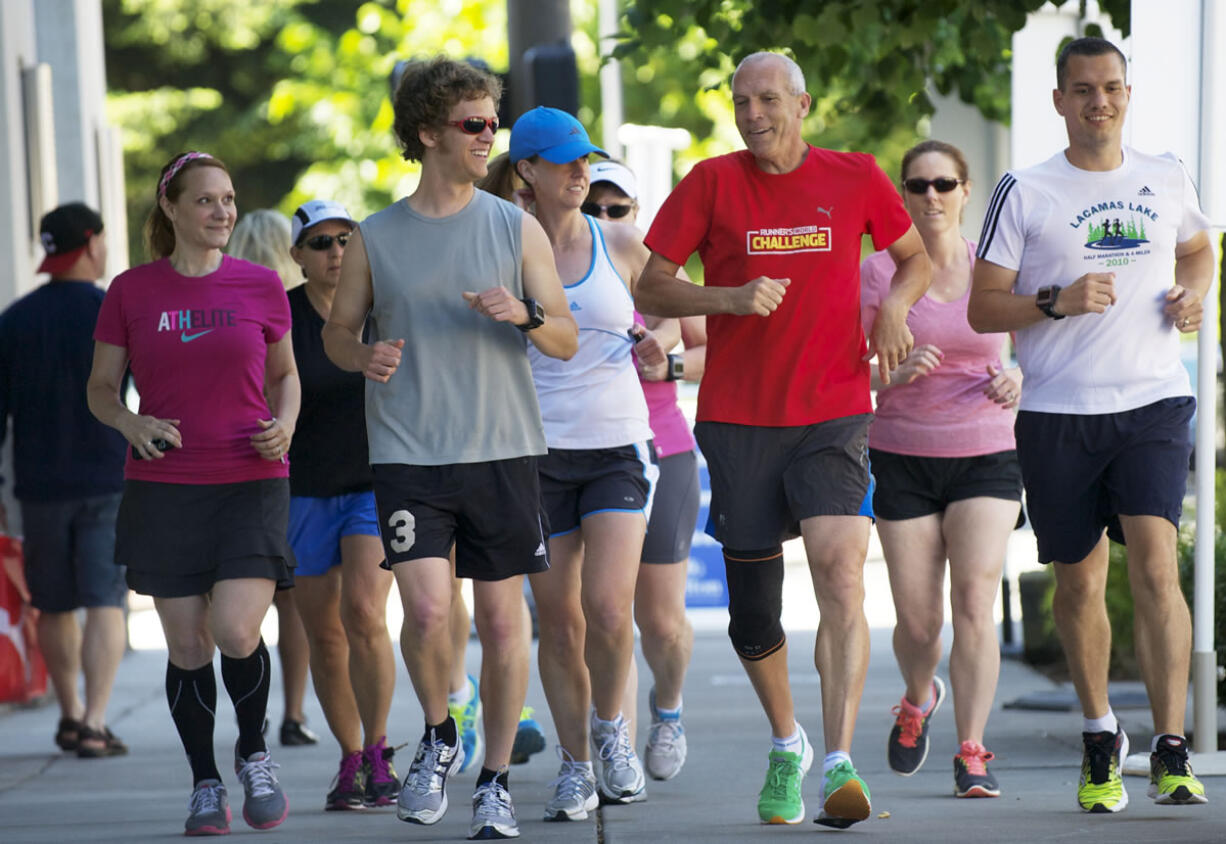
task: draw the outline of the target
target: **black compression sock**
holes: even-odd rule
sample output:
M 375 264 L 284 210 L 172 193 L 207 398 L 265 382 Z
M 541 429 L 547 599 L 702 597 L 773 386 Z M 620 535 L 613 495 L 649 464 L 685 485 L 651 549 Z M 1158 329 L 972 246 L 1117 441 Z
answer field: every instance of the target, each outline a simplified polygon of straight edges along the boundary
M 168 661 L 165 684 L 168 705 L 192 770 L 193 786 L 204 779 L 221 779 L 215 760 L 213 742 L 217 690 L 213 664 L 209 663 L 195 670 L 185 670 Z
M 254 753 L 266 751 L 267 747 L 262 731 L 270 688 L 269 654 L 262 637 L 255 650 L 248 657 L 236 659 L 222 655 L 221 660 L 222 679 L 234 705 L 239 732 L 238 753 L 244 761 Z

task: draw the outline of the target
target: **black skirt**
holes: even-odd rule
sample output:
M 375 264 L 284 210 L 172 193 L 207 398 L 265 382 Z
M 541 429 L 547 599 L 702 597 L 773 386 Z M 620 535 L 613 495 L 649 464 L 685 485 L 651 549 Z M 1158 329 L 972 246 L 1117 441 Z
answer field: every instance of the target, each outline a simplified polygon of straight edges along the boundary
M 138 593 L 166 598 L 208 594 L 217 580 L 240 578 L 262 578 L 276 581 L 278 588 L 292 587 L 295 560 L 287 539 L 289 492 L 288 479 L 278 478 L 226 484 L 196 485 L 126 480 L 116 527 L 115 564 L 126 565 L 128 586 Z

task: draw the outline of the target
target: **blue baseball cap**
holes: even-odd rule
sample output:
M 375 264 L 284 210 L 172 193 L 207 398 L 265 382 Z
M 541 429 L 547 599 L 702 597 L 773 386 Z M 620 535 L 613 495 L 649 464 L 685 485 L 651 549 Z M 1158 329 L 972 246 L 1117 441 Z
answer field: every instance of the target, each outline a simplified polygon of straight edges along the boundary
M 566 112 L 553 108 L 538 106 L 519 117 L 512 130 L 509 153 L 511 161 L 515 162 L 538 155 L 553 163 L 564 164 L 594 153 L 609 159 L 608 153 L 592 144 L 586 131 L 576 118 Z

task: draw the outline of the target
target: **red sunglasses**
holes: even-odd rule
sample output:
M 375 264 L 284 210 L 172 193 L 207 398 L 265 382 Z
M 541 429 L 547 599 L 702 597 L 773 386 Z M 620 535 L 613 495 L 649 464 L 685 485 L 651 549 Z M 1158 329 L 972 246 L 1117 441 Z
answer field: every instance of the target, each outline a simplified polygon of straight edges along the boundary
M 448 121 L 446 125 L 452 126 L 458 128 L 465 133 L 471 135 L 479 135 L 488 127 L 492 133 L 496 133 L 500 125 L 497 118 L 485 118 L 477 116 L 473 116 L 457 121 Z

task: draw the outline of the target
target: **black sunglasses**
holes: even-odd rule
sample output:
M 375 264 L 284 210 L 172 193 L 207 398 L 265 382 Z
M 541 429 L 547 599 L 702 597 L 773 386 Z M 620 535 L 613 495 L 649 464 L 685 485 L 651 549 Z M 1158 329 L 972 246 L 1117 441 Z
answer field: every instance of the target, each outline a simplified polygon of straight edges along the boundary
M 305 242 L 306 246 L 315 251 L 327 251 L 331 249 L 334 240 L 344 249 L 351 236 L 350 232 L 336 235 L 322 234 L 308 238 Z
M 610 219 L 619 219 L 629 214 L 634 208 L 633 204 L 615 204 L 604 205 L 593 202 L 584 202 L 580 208 L 581 212 L 590 216 L 599 216 L 603 213 L 607 215 Z
M 932 185 L 938 193 L 947 193 L 964 183 L 965 180 L 948 177 L 941 177 L 934 179 L 911 178 L 903 181 L 903 185 L 909 193 L 920 195 L 927 193 L 928 187 Z
M 448 121 L 447 125 L 456 127 L 465 133 L 471 135 L 479 135 L 488 127 L 492 133 L 496 132 L 499 128 L 500 124 L 497 118 L 485 118 L 477 116 L 472 116 L 459 121 Z

